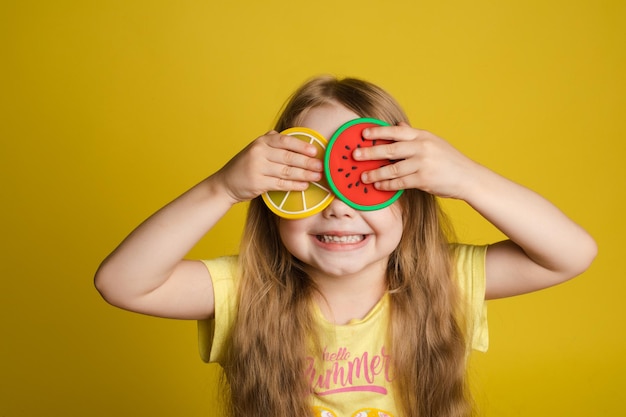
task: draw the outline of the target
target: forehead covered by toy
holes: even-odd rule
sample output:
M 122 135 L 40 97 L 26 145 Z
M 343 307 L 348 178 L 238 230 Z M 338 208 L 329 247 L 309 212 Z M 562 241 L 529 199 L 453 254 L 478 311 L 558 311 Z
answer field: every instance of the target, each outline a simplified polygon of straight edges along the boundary
M 263 194 L 262 197 L 266 204 L 275 214 L 288 219 L 304 218 L 320 212 L 329 205 L 335 197 L 357 210 L 365 211 L 378 210 L 390 205 L 398 199 L 402 191 L 385 191 L 374 188 L 372 184 L 362 184 L 360 175 L 366 171 L 370 171 L 392 163 L 390 160 L 379 160 L 357 161 L 352 156 L 355 149 L 368 147 L 391 142 L 387 140 L 365 140 L 361 134 L 367 127 L 384 126 L 390 125 L 382 120 L 367 118 L 359 118 L 350 121 L 341 126 L 328 141 L 319 133 L 305 127 L 296 127 L 285 130 L 282 134 L 293 136 L 319 147 L 316 157 L 324 161 L 325 176 L 321 181 L 312 183 L 305 191 L 271 191 Z

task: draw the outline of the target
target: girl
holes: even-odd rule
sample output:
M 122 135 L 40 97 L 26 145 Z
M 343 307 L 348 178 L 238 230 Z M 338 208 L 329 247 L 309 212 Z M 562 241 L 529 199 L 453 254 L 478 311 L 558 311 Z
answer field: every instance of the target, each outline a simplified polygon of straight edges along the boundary
M 256 139 L 222 168 L 146 220 L 102 263 L 94 279 L 98 290 L 113 305 L 141 313 L 172 318 L 199 320 L 202 359 L 220 362 L 229 383 L 231 416 L 470 416 L 471 402 L 464 378 L 468 349 L 487 349 L 484 300 L 536 291 L 565 281 L 585 271 L 596 255 L 596 243 L 587 233 L 541 196 L 504 178 L 462 155 L 444 140 L 426 131 L 412 128 L 398 104 L 382 89 L 362 80 L 321 77 L 309 81 L 292 96 L 274 130 Z M 379 118 L 392 125 L 368 128 L 362 134 L 368 140 L 387 139 L 393 142 L 353 151 L 355 160 L 392 160 L 397 162 L 362 174 L 361 181 L 381 190 L 406 190 L 397 201 L 383 210 L 360 212 L 336 198 L 320 213 L 297 220 L 280 219 L 267 208 L 260 196 L 270 190 L 305 190 L 311 182 L 322 179 L 323 166 L 313 145 L 276 132 L 295 126 L 311 128 L 328 138 L 345 122 L 361 117 Z M 488 247 L 450 244 L 436 197 L 463 199 L 509 238 Z M 250 204 L 239 256 L 202 262 L 182 259 L 233 205 L 246 200 Z

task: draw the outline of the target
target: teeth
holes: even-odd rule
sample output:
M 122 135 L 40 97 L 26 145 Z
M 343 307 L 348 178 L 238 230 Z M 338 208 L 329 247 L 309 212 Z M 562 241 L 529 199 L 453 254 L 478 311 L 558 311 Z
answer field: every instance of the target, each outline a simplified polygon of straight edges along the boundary
M 332 235 L 318 235 L 319 240 L 325 243 L 358 243 L 364 239 L 364 235 L 346 235 L 342 236 Z

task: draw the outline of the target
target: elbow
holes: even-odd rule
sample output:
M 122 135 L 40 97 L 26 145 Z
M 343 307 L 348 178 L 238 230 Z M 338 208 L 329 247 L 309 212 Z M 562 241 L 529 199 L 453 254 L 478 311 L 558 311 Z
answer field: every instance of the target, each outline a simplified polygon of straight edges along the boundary
M 595 240 L 588 234 L 585 239 L 581 239 L 578 243 L 578 250 L 575 257 L 571 261 L 567 279 L 566 280 L 574 278 L 582 274 L 590 268 L 598 254 L 598 246 Z
M 579 276 L 581 274 L 591 267 L 592 264 L 598 254 L 598 247 L 597 243 L 594 238 L 589 235 L 586 242 L 585 242 L 583 254 L 581 256 L 581 263 L 580 267 Z
M 104 267 L 104 263 L 99 266 L 96 272 L 93 279 L 94 286 L 102 298 L 106 301 L 110 303 L 110 286 L 108 283 L 109 279 L 106 272 Z
M 96 272 L 93 280 L 95 288 L 103 299 L 104 301 L 113 306 L 125 310 L 135 312 L 145 312 L 145 306 L 143 301 L 148 291 L 137 285 L 136 280 L 132 279 L 132 275 L 127 271 L 118 262 L 108 262 L 105 260 L 99 267 Z
M 115 291 L 118 286 L 115 283 L 115 273 L 108 268 L 105 260 L 99 267 L 95 274 L 93 281 L 95 288 L 103 299 L 110 304 L 117 307 L 122 307 L 123 301 L 119 295 L 119 290 Z
M 575 246 L 563 247 L 561 252 L 566 255 L 561 260 L 559 264 L 545 269 L 548 275 L 544 277 L 543 284 L 539 284 L 539 288 L 545 288 L 555 286 L 571 280 L 581 275 L 590 268 L 598 253 L 598 247 L 594 239 L 590 235 L 586 235 L 580 238 L 575 242 Z

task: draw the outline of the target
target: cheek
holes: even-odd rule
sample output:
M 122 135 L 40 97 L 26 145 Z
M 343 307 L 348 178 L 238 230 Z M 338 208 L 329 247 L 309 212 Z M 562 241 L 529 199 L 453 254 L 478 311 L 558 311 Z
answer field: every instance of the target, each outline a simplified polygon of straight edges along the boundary
M 395 204 L 387 209 L 381 209 L 387 211 L 379 213 L 372 212 L 373 216 L 377 216 L 371 218 L 370 226 L 374 229 L 377 235 L 384 243 L 387 246 L 393 247 L 395 249 L 399 244 L 403 234 L 403 221 L 401 211 Z
M 302 239 L 307 237 L 306 230 L 306 226 L 303 220 L 290 220 L 280 218 L 278 226 L 279 234 L 282 242 L 289 252 L 295 255 L 294 251 L 297 252 L 298 248 L 302 247 Z
M 293 234 L 292 229 L 291 231 L 292 228 L 289 222 L 282 219 L 279 220 L 278 228 L 279 234 L 282 241 L 285 246 L 289 248 L 290 244 L 290 239 Z
M 401 209 L 395 203 L 391 206 L 377 211 L 367 212 L 363 212 L 362 215 L 368 223 L 377 233 L 394 234 L 401 233 L 403 228 L 403 221 Z
M 388 225 L 388 227 L 386 230 L 386 239 L 390 244 L 394 246 L 394 248 L 398 246 L 402 238 L 403 233 L 403 229 L 401 221 L 397 221 Z

